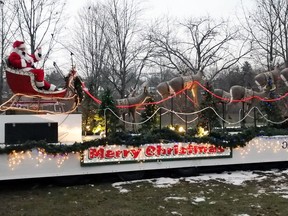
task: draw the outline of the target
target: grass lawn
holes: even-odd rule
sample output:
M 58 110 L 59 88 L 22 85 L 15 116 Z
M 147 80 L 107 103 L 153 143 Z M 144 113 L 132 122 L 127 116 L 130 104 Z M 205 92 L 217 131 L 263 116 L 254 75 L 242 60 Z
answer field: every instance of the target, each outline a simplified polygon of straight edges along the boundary
M 42 184 L 26 181 L 15 181 L 11 182 L 12 186 L 6 186 L 2 184 L 0 187 L 0 215 L 10 216 L 25 215 L 29 216 L 52 215 L 62 216 L 73 215 L 87 215 L 132 216 L 176 215 L 217 216 L 242 216 L 279 215 L 288 216 L 288 184 L 287 180 L 288 174 L 288 170 L 272 170 L 270 171 L 249 171 L 214 174 L 208 173 L 193 177 L 172 178 L 168 177 L 152 178 L 143 180 L 127 182 L 117 182 L 91 181 L 86 184 L 70 186 L 56 186 L 48 183 Z

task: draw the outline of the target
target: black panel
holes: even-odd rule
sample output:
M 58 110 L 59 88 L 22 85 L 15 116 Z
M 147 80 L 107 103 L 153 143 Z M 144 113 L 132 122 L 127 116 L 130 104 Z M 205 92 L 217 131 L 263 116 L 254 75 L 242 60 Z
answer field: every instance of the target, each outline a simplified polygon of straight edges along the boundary
M 27 141 L 28 140 L 36 140 L 34 141 L 45 140 L 46 142 L 53 143 L 57 143 L 58 141 L 58 123 L 5 123 L 5 143 L 8 144 L 20 144 Z

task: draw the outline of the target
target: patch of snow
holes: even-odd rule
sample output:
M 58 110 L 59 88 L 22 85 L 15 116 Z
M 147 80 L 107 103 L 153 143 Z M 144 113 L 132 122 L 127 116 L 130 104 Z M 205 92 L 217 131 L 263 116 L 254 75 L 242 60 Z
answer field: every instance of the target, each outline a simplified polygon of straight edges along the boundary
M 204 202 L 206 200 L 205 197 L 197 197 L 193 199 L 193 201 L 198 203 L 199 202 Z
M 167 201 L 172 200 L 182 200 L 186 201 L 189 200 L 185 197 L 167 197 L 163 200 Z
M 257 198 L 260 194 L 254 194 L 250 195 L 253 196 Z
M 281 197 L 288 199 L 288 187 L 286 186 L 280 185 L 282 186 L 278 187 L 280 186 L 272 188 L 276 191 L 273 191 L 274 195 L 275 194 L 281 195 Z
M 171 212 L 172 215 L 177 215 L 182 216 L 182 214 L 175 211 Z
M 261 171 L 262 173 L 267 174 L 274 174 L 279 173 L 279 169 L 270 169 L 272 170 Z
M 262 181 L 268 178 L 267 176 L 263 176 L 258 178 L 257 177 L 257 181 L 261 182 Z
M 260 208 L 262 207 L 258 204 L 256 205 L 251 205 L 252 208 Z
M 180 179 L 167 178 L 161 177 L 163 178 L 158 178 L 154 180 L 156 181 L 153 181 L 153 186 L 159 188 L 165 188 L 170 187 L 175 184 L 179 183 Z
M 285 176 L 281 176 L 276 178 L 275 178 L 271 181 L 278 182 L 282 180 L 286 179 L 286 177 Z
M 265 194 L 266 193 L 265 189 L 261 188 L 263 189 L 258 190 L 258 193 L 261 194 Z
M 213 173 L 206 173 L 199 176 L 187 177 L 183 178 L 172 178 L 164 177 L 152 179 L 141 180 L 121 182 L 113 183 L 112 186 L 119 189 L 120 193 L 126 193 L 130 191 L 123 187 L 130 184 L 147 182 L 148 183 L 152 183 L 153 187 L 160 188 L 167 188 L 179 183 L 182 180 L 192 183 L 196 183 L 206 181 L 212 180 L 228 184 L 237 185 L 243 185 L 246 181 L 250 181 L 254 180 L 259 182 L 268 178 L 264 175 L 270 174 L 278 176 L 277 174 L 281 173 L 288 174 L 288 169 L 279 172 L 278 168 L 273 170 L 267 171 L 261 172 L 263 171 L 237 171 L 233 172 Z M 285 184 L 281 187 L 282 195 L 284 191 L 284 193 L 288 195 L 288 188 Z M 265 189 L 258 189 L 258 195 L 266 193 Z M 273 180 L 276 181 L 284 180 L 284 177 L 277 177 Z M 276 193 L 280 193 L 280 189 L 275 187 Z M 210 186 L 213 187 L 213 181 Z M 209 192 L 213 192 L 212 188 Z M 141 187 L 138 184 L 137 187 Z
M 186 181 L 191 182 L 197 182 L 211 180 L 219 180 L 219 181 L 235 185 L 242 185 L 245 181 L 254 180 L 258 177 L 259 177 L 259 175 L 249 171 L 243 172 L 245 171 L 236 171 L 238 172 L 233 172 L 231 173 L 225 172 L 218 174 L 214 173 L 201 175 L 200 176 L 192 177 L 188 177 L 184 178 Z
M 283 170 L 279 171 L 280 173 L 284 174 L 288 174 L 288 169 Z
M 234 216 L 251 216 L 248 214 L 234 214 Z
M 117 189 L 119 189 L 119 192 L 122 193 L 127 193 L 130 191 L 126 189 L 121 186 L 125 183 L 119 182 L 117 183 L 113 183 L 112 186 Z
M 126 193 L 130 191 L 126 189 L 125 190 L 123 186 L 136 183 L 141 183 L 146 182 L 151 183 L 154 187 L 159 188 L 165 188 L 172 187 L 172 185 L 179 183 L 180 179 L 166 178 L 162 177 L 162 178 L 149 179 L 143 180 L 136 180 L 132 181 L 118 182 L 112 184 L 112 187 L 119 189 L 121 193 Z
M 131 191 L 127 189 L 122 188 L 124 189 L 120 189 L 119 192 L 122 193 L 127 193 Z

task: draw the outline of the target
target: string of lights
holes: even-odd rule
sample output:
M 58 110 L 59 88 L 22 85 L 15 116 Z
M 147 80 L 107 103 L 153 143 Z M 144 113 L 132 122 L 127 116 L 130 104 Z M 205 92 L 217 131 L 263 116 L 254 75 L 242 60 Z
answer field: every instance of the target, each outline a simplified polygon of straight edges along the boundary
M 288 96 L 288 92 L 283 95 L 281 95 L 278 97 L 271 99 L 265 98 L 255 95 L 254 95 L 237 100 L 236 99 L 230 100 L 232 99 L 222 97 L 216 94 L 208 89 L 199 82 L 197 81 L 193 81 L 193 84 L 197 84 L 200 87 L 205 91 L 212 95 L 214 97 L 222 101 L 227 102 L 234 103 L 245 102 L 249 101 L 253 99 L 257 99 L 264 102 L 274 102 L 279 101 L 287 97 Z M 187 94 L 185 94 L 185 90 L 189 89 L 189 86 L 186 86 L 186 87 L 172 95 L 166 98 L 162 99 L 161 100 L 152 102 L 138 104 L 122 105 L 115 106 L 118 108 L 129 108 L 141 106 L 150 105 L 157 105 L 162 103 L 178 95 L 184 93 L 187 97 Z M 102 103 L 101 100 L 100 100 L 92 95 L 85 86 L 84 82 L 83 85 L 83 89 L 86 94 L 93 99 L 96 103 L 100 104 Z M 194 102 L 189 96 L 188 98 L 189 100 L 194 103 Z
M 181 121 L 186 122 L 186 120 L 179 116 L 181 115 L 185 115 L 189 116 L 192 115 L 196 115 L 208 109 L 211 109 L 220 120 L 225 122 L 227 124 L 231 125 L 235 125 L 239 124 L 244 121 L 245 121 L 246 118 L 251 117 L 250 115 L 253 110 L 256 109 L 260 116 L 259 118 L 261 118 L 265 120 L 267 122 L 274 124 L 282 124 L 288 121 L 288 118 L 285 119 L 281 121 L 276 122 L 276 121 L 269 120 L 263 112 L 257 107 L 253 107 L 246 113 L 244 117 L 235 122 L 232 122 L 225 119 L 212 107 L 206 107 L 200 110 L 193 112 L 189 113 L 177 112 L 173 110 L 168 109 L 164 107 L 159 107 L 153 114 L 143 121 L 141 122 L 134 122 L 126 121 L 124 120 L 109 108 L 104 109 L 107 110 L 108 110 L 114 115 L 121 121 L 127 124 L 136 125 L 141 125 L 145 123 L 155 116 L 160 109 L 165 110 L 166 110 L 166 114 L 169 112 L 175 114 Z M 197 117 L 190 121 L 187 121 L 187 123 L 191 123 L 197 120 L 198 117 Z

